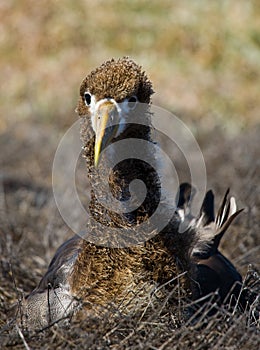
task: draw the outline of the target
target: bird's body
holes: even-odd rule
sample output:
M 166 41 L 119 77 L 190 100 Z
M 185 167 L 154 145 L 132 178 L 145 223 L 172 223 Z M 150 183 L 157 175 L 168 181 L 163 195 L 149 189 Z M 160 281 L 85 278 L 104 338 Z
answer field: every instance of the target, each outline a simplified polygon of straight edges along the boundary
M 40 328 L 65 316 L 75 308 L 79 299 L 90 313 L 93 308 L 110 303 L 121 305 L 128 300 L 129 291 L 135 292 L 144 282 L 151 281 L 152 288 L 168 281 L 177 275 L 180 271 L 189 269 L 189 250 L 193 236 L 192 231 L 186 238 L 178 232 L 178 216 L 174 214 L 175 205 L 172 206 L 172 218 L 167 227 L 160 232 L 147 232 L 150 239 L 146 239 L 146 233 L 137 226 L 148 220 L 155 210 L 160 200 L 161 191 L 159 177 L 156 171 L 150 164 L 139 159 L 125 159 L 109 171 L 109 180 L 106 176 L 108 164 L 100 162 L 99 153 L 110 143 L 131 138 L 148 142 L 148 146 L 138 151 L 153 161 L 155 156 L 151 150 L 153 143 L 151 139 L 151 119 L 149 111 L 150 96 L 153 92 L 151 84 L 142 69 L 131 60 L 124 58 L 117 61 L 113 60 L 107 62 L 92 72 L 82 83 L 77 110 L 82 122 L 81 129 L 84 156 L 86 160 L 91 187 L 90 219 L 87 224 L 85 236 L 83 238 L 75 236 L 59 248 L 39 286 L 26 299 L 26 317 L 34 327 Z M 147 191 L 145 199 L 138 208 L 126 213 L 113 211 L 100 200 L 106 197 L 107 181 L 109 182 L 109 189 L 123 207 L 131 195 L 129 185 L 133 179 L 140 179 L 146 184 Z M 123 229 L 125 233 L 117 235 L 113 232 L 115 228 Z M 177 250 L 182 264 L 181 268 L 176 264 Z M 119 126 L 109 125 L 111 116 Z M 112 136 L 107 142 L 110 136 L 104 132 L 105 127 Z M 98 244 L 91 243 L 98 237 Z M 102 125 L 104 118 L 107 122 Z M 59 304 L 59 312 L 56 311 Z
M 193 273 L 195 261 L 191 254 L 198 247 L 205 246 L 213 240 L 215 233 L 213 229 L 206 235 L 200 235 L 196 227 L 191 226 L 184 232 L 179 232 L 180 217 L 175 211 L 175 204 L 165 204 L 161 210 L 161 216 L 171 213 L 167 226 L 157 230 L 151 223 L 151 233 L 140 229 L 142 223 L 147 222 L 155 211 L 161 198 L 160 180 L 157 171 L 147 162 L 132 158 L 120 161 L 107 172 L 110 163 L 99 159 L 103 150 L 117 141 L 129 139 L 141 139 L 146 142 L 140 152 L 156 163 L 156 156 L 150 147 L 153 143 L 151 136 L 150 97 L 153 92 L 151 83 L 140 67 L 128 58 L 107 61 L 85 78 L 81 86 L 77 111 L 82 121 L 81 134 L 91 187 L 90 219 L 83 237 L 76 235 L 59 248 L 39 286 L 29 296 L 25 302 L 25 318 L 33 327 L 40 328 L 58 320 L 75 310 L 80 302 L 88 312 L 100 306 L 112 303 L 118 306 L 128 301 L 129 291 L 134 291 L 147 281 L 154 287 L 166 283 L 184 271 L 188 271 L 188 275 Z M 118 213 L 106 203 L 107 185 L 123 209 L 133 194 L 128 186 L 135 178 L 145 182 L 147 192 L 145 198 L 139 206 L 127 213 L 121 209 Z M 183 286 L 187 293 L 193 288 L 188 277 L 183 282 Z M 108 155 L 111 159 L 117 154 L 112 151 Z M 115 229 L 119 229 L 122 235 L 115 234 Z

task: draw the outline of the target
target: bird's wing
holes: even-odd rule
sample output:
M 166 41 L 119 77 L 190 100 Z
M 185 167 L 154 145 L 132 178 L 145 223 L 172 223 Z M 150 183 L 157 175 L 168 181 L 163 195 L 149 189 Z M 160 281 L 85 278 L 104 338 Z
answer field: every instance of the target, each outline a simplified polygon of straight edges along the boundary
M 237 207 L 235 198 L 229 196 L 229 188 L 226 192 L 215 219 L 214 208 L 214 195 L 211 189 L 205 195 L 198 217 L 194 217 L 190 211 L 191 203 L 195 193 L 195 189 L 188 183 L 182 183 L 179 188 L 177 199 L 176 197 L 177 212 L 182 223 L 185 223 L 186 227 L 190 228 L 196 231 L 196 241 L 193 248 L 192 255 L 202 258 L 208 257 L 216 252 L 223 236 L 227 229 L 235 218 L 243 209 L 237 210 Z
M 229 188 L 226 192 L 221 204 L 217 213 L 216 218 L 214 218 L 214 195 L 212 191 L 208 191 L 205 197 L 201 208 L 199 217 L 195 221 L 195 225 L 198 235 L 205 238 L 205 240 L 209 240 L 208 247 L 208 255 L 214 254 L 217 250 L 219 246 L 221 240 L 224 234 L 233 221 L 243 209 L 237 210 L 236 201 L 234 197 L 229 197 Z
M 227 229 L 235 218 L 242 210 L 237 210 L 236 202 L 234 197 L 229 197 L 229 188 L 226 192 L 215 218 L 214 215 L 214 195 L 211 190 L 206 193 L 198 218 L 194 219 L 192 224 L 198 238 L 198 242 L 194 247 L 191 257 L 194 263 L 194 269 L 192 277 L 195 282 L 193 286 L 193 295 L 194 299 L 205 296 L 218 290 L 218 295 L 220 302 L 229 302 L 232 294 L 236 299 L 240 299 L 240 303 L 244 303 L 244 299 L 240 296 L 241 284 L 242 280 L 241 276 L 234 266 L 218 249 L 221 240 Z
M 56 288 L 62 285 L 67 284 L 68 280 L 68 276 L 70 271 L 74 264 L 81 249 L 83 239 L 78 235 L 74 235 L 73 237 L 66 241 L 59 247 L 50 263 L 47 271 L 41 280 L 38 286 L 31 294 L 42 292 L 49 288 Z

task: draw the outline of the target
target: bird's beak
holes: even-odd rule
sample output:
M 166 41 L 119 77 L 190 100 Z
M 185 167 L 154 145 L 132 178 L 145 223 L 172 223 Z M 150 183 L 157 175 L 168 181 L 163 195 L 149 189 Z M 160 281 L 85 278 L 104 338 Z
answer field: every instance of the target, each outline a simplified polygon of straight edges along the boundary
M 100 104 L 95 114 L 96 134 L 94 160 L 95 167 L 97 167 L 99 162 L 101 152 L 108 146 L 112 139 L 116 136 L 118 129 L 118 124 L 113 125 L 113 121 L 118 120 L 118 111 L 116 106 L 112 101 L 107 100 Z

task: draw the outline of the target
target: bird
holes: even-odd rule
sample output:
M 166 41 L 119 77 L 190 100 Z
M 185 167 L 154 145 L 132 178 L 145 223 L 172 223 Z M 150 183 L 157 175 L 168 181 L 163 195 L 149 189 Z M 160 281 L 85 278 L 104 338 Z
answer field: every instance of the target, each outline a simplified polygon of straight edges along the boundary
M 192 274 L 193 283 L 192 286 L 192 300 L 203 300 L 196 305 L 200 307 L 206 304 L 207 300 L 212 303 L 212 296 L 217 304 L 239 305 L 244 310 L 246 306 L 246 296 L 242 289 L 242 277 L 230 260 L 220 252 L 219 248 L 221 240 L 232 222 L 244 209 L 237 210 L 236 199 L 228 194 L 231 192 L 227 189 L 216 215 L 215 214 L 214 194 L 212 190 L 207 191 L 200 210 L 198 217 L 193 217 L 190 212 L 190 206 L 196 192 L 189 183 L 183 183 L 180 186 L 177 198 L 177 207 L 178 214 L 182 217 L 182 221 L 187 223 L 197 231 L 200 236 L 206 235 L 210 232 L 212 239 L 203 249 L 194 248 L 191 254 L 191 258 L 194 262 Z M 214 314 L 217 309 L 211 308 L 209 314 Z
M 87 315 L 91 313 L 93 309 L 113 303 L 118 306 L 127 302 L 127 291 L 139 288 L 145 281 L 149 281 L 153 287 L 166 284 L 184 271 L 189 271 L 181 282 L 184 289 L 198 296 L 197 289 L 192 285 L 193 275 L 203 283 L 200 274 L 201 260 L 208 266 L 210 257 L 204 258 L 205 247 L 222 234 L 209 229 L 208 235 L 204 235 L 204 213 L 208 214 L 206 203 L 200 217 L 182 233 L 179 229 L 182 219 L 180 214 L 181 208 L 177 212 L 175 203 L 165 203 L 160 211 L 160 218 L 171 215 L 166 226 L 157 230 L 150 224 L 149 220 L 157 209 L 162 197 L 162 191 L 159 174 L 152 164 L 156 161 L 155 157 L 150 108 L 153 91 L 152 84 L 141 66 L 128 57 L 106 61 L 87 75 L 81 84 L 77 110 L 81 123 L 81 136 L 91 189 L 90 215 L 84 235 L 75 235 L 59 247 L 39 285 L 24 300 L 22 306 L 22 319 L 26 327 L 41 329 L 61 320 L 75 313 L 82 305 Z M 152 162 L 148 162 L 136 157 L 129 157 L 118 162 L 112 168 L 110 161 L 118 156 L 111 146 L 129 139 L 139 139 L 144 141 L 142 149 L 137 149 Z M 107 187 L 124 210 L 130 199 L 138 200 L 130 189 L 131 182 L 136 179 L 143 181 L 146 187 L 146 194 L 140 205 L 129 211 L 116 211 L 107 204 Z M 143 232 L 140 228 L 146 221 L 152 232 Z M 115 234 L 115 229 L 120 229 L 124 234 Z M 107 149 L 107 158 L 102 157 Z M 206 288 L 203 284 L 202 289 L 205 294 Z M 226 225 L 231 220 L 225 218 Z M 231 267 L 227 263 L 227 271 Z M 194 266 L 199 266 L 197 271 Z M 222 222 L 218 226 L 223 227 Z

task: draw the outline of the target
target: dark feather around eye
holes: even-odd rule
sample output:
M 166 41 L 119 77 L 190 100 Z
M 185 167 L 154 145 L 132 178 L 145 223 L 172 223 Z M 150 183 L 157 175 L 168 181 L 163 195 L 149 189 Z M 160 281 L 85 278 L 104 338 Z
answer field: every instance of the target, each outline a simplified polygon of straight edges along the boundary
M 129 98 L 128 101 L 128 105 L 130 109 L 134 109 L 136 105 L 137 101 L 138 101 L 136 96 L 133 96 Z
M 91 94 L 89 92 L 85 92 L 84 95 L 84 100 L 86 105 L 89 106 L 91 103 Z

